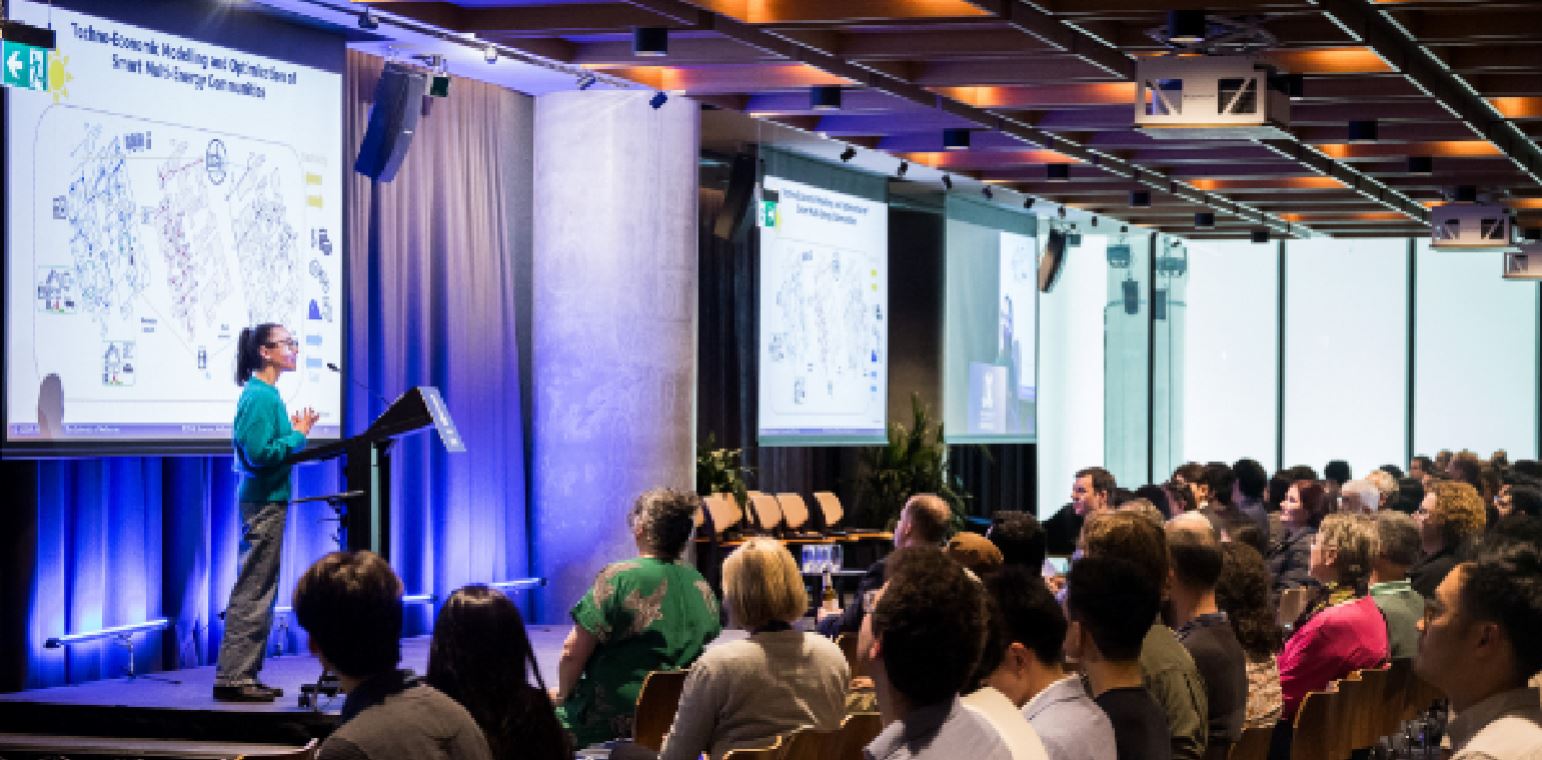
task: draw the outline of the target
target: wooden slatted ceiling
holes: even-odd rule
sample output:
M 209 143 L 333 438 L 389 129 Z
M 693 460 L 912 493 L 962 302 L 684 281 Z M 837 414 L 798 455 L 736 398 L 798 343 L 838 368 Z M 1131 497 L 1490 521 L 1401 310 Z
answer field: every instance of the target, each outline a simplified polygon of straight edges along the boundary
M 1518 167 L 1502 146 L 1490 142 L 1405 75 L 1368 41 L 1338 22 L 1314 0 L 1007 0 L 645 0 L 534 3 L 530 0 L 371 2 L 392 12 L 622 77 L 893 154 L 911 160 L 1175 233 L 1208 236 L 1243 236 L 1254 222 L 1219 212 L 1216 230 L 1193 230 L 1191 214 L 1202 205 L 1157 191 L 1151 208 L 1129 208 L 1128 193 L 1142 185 L 1047 146 L 988 130 L 977 131 L 968 151 L 942 151 L 942 128 L 977 128 L 997 113 L 1069 141 L 1071 145 L 1169 176 L 1198 192 L 1211 192 L 1329 234 L 1417 234 L 1423 223 L 1372 196 L 1377 185 L 1422 205 L 1434 203 L 1447 188 L 1467 183 L 1508 196 L 1524 226 L 1542 226 L 1542 186 Z M 1304 151 L 1250 142 L 1156 141 L 1131 128 L 1134 59 L 1164 50 L 1150 35 L 1171 9 L 1194 9 L 1228 17 L 1256 17 L 1281 43 L 1263 56 L 1284 70 L 1305 75 L 1303 97 L 1293 105 L 1291 129 Z M 1542 132 L 1542 3 L 1533 0 L 1351 0 L 1386 16 L 1481 95 L 1495 119 L 1507 119 L 1534 141 Z M 632 56 L 630 34 L 635 26 L 671 27 L 670 55 L 663 59 Z M 839 113 L 815 112 L 808 103 L 809 85 L 851 85 Z M 1380 123 L 1377 143 L 1348 143 L 1347 121 L 1374 118 Z M 929 88 L 948 109 L 893 90 L 901 84 Z M 1434 156 L 1434 174 L 1411 174 L 1405 161 L 1409 155 Z M 1073 163 L 1070 182 L 1048 182 L 1047 163 Z M 842 62 L 834 71 L 820 68 L 828 60 Z M 880 84 L 865 88 L 853 77 Z

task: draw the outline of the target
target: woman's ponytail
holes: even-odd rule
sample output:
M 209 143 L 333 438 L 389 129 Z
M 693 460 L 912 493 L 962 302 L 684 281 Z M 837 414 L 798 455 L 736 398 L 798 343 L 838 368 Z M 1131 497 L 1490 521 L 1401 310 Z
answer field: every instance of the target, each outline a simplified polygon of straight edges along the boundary
M 253 327 L 242 328 L 237 339 L 236 367 L 234 379 L 238 386 L 243 386 L 253 373 L 261 369 L 263 365 L 261 348 L 278 325 L 274 323 L 264 323 Z

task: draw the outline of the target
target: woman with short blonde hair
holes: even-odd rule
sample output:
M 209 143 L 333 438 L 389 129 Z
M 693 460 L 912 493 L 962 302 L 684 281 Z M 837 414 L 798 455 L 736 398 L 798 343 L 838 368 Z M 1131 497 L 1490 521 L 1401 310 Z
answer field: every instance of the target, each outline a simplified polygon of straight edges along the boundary
M 674 721 L 660 751 L 660 760 L 695 760 L 704 751 L 716 760 L 731 750 L 768 746 L 778 736 L 808 725 L 820 730 L 837 730 L 845 713 L 845 694 L 851 671 L 840 649 L 826 637 L 798 630 L 791 625 L 805 616 L 809 602 L 800 570 L 787 548 L 773 538 L 752 538 L 726 558 L 723 568 L 724 605 L 732 625 L 749 631 L 749 638 L 714 645 L 690 668 Z

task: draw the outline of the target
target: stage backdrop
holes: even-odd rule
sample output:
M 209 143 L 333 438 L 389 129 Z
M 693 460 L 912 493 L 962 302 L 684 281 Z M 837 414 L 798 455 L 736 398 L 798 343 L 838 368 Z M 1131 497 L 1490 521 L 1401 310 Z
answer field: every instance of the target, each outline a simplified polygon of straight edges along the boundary
M 515 262 L 529 259 L 531 100 L 514 92 L 457 79 L 449 99 L 436 100 L 395 183 L 379 187 L 379 243 L 369 250 L 371 184 L 355 174 L 349 190 L 350 322 L 348 359 L 354 378 L 389 399 L 415 385 L 438 385 L 465 439 L 467 453 L 450 456 L 424 434 L 396 448 L 393 560 L 409 592 L 444 595 L 463 583 L 496 581 L 528 574 L 526 516 L 515 289 Z M 4 463 L 0 593 L 0 690 L 43 687 L 119 675 L 127 659 L 120 647 L 98 642 L 63 650 L 43 648 L 47 637 L 163 616 L 173 621 L 166 634 L 146 636 L 135 652 L 140 670 L 213 664 L 222 628 L 219 619 L 233 580 L 238 526 L 230 457 L 119 457 Z M 298 573 L 332 546 L 326 507 L 310 505 L 292 509 L 286 537 L 279 604 L 286 604 Z M 381 60 L 350 53 L 347 74 L 346 152 L 351 157 L 360 141 Z M 299 468 L 297 497 L 341 490 L 333 465 Z M 371 392 L 353 388 L 346 421 L 349 432 L 361 429 L 382 408 Z M 304 647 L 292 627 L 287 646 Z

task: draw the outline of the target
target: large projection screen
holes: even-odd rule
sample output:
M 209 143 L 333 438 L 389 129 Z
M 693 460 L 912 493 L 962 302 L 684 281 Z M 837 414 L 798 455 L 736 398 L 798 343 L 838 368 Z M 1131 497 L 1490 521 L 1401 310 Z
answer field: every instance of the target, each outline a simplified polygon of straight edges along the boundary
M 80 1 L 50 8 L 33 2 L 11 2 L 11 18 L 57 29 L 57 51 L 49 55 L 49 91 L 9 91 L 5 108 L 5 452 L 64 453 L 227 450 L 239 387 L 234 383 L 235 339 L 244 325 L 283 322 L 300 342 L 298 370 L 283 376 L 278 386 L 289 408 L 313 407 L 321 414 L 313 438 L 337 438 L 342 417 L 341 378 L 325 366 L 343 359 L 342 39 L 322 30 L 298 27 L 270 16 L 211 3 L 116 3 Z
M 888 338 L 887 205 L 878 202 L 770 175 L 763 178 L 757 214 L 760 238 L 760 294 L 758 439 L 762 445 L 825 445 L 882 443 L 886 438 Z
M 946 241 L 943 388 L 944 435 L 949 442 L 1033 443 L 1037 437 L 1037 287 L 1038 247 L 1033 216 L 949 196 L 946 205 Z

